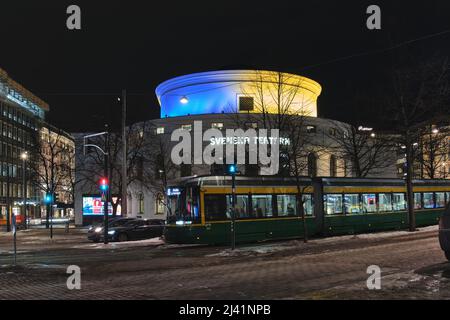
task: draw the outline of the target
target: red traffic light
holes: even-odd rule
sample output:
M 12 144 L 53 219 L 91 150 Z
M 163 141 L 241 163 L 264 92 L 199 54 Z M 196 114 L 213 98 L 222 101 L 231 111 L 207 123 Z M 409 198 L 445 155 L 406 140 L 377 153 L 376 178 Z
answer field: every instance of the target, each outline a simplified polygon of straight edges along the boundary
M 101 178 L 100 181 L 100 190 L 103 191 L 107 191 L 109 186 L 109 182 L 107 178 Z

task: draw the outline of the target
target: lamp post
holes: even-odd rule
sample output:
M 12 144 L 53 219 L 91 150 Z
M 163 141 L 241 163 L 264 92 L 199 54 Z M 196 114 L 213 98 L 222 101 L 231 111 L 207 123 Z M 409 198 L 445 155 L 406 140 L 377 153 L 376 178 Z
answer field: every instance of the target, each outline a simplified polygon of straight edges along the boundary
M 28 154 L 25 150 L 21 155 L 21 158 L 23 162 L 22 167 L 23 173 L 22 186 L 23 204 L 23 208 L 22 212 L 24 213 L 25 225 L 25 229 L 28 229 L 28 223 L 27 206 L 26 202 L 27 200 L 26 175 L 26 162 L 28 158 Z

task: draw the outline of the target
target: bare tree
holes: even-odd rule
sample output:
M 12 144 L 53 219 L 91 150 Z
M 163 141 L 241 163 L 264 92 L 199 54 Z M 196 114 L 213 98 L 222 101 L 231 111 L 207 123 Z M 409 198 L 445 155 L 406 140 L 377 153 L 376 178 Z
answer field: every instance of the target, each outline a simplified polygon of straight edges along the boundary
M 116 132 L 108 132 L 108 142 L 105 147 L 108 154 L 108 176 L 110 187 L 111 202 L 113 211 L 113 216 L 117 216 L 117 209 L 121 202 L 122 178 L 121 169 L 122 171 L 122 137 L 120 133 Z M 146 146 L 145 133 L 149 125 L 147 121 L 127 126 L 126 138 L 127 136 L 127 186 L 137 181 L 142 180 L 142 174 L 140 174 L 140 168 L 142 164 L 144 156 L 144 151 Z M 77 174 L 79 178 L 77 183 L 82 183 L 86 189 L 87 186 L 93 192 L 98 184 L 98 179 L 103 175 L 104 169 L 104 160 L 103 153 L 90 147 L 88 152 L 78 162 Z M 91 142 L 103 147 L 105 144 L 103 140 L 105 137 L 100 137 Z M 117 197 L 112 197 L 112 195 L 117 195 Z M 121 214 L 126 215 L 126 213 Z
M 340 162 L 341 169 L 346 173 L 350 168 L 354 176 L 359 178 L 377 175 L 381 174 L 388 168 L 394 165 L 396 160 L 395 156 L 396 146 L 392 141 L 391 136 L 377 134 L 371 130 L 365 131 L 353 125 L 331 124 L 329 131 L 325 133 L 327 139 L 330 143 L 329 150 L 333 150 L 343 161 Z
M 421 129 L 428 127 L 441 118 L 449 117 L 448 95 L 449 91 L 448 75 L 449 65 L 447 59 L 434 58 L 427 61 L 417 63 L 413 66 L 400 67 L 392 72 L 392 91 L 385 93 L 386 100 L 385 104 L 386 108 L 385 114 L 389 117 L 384 120 L 390 125 L 396 135 L 398 143 L 405 147 L 406 155 L 406 179 L 409 225 L 409 230 L 414 231 L 416 227 L 415 223 L 413 189 L 414 162 L 416 158 L 414 145 L 419 142 Z
M 433 179 L 440 178 L 446 178 L 448 174 L 446 171 L 446 167 L 450 150 L 449 139 L 449 127 L 444 127 L 440 128 L 436 126 L 432 125 L 422 129 L 421 130 L 418 145 L 418 150 L 416 153 L 416 161 L 420 167 L 420 177 L 423 178 Z
M 259 129 L 278 129 L 281 136 L 289 139 L 290 143 L 286 146 L 280 146 L 280 159 L 281 175 L 293 176 L 296 180 L 297 194 L 297 208 L 302 220 L 304 239 L 307 243 L 307 228 L 303 198 L 306 188 L 302 183 L 301 179 L 308 167 L 308 155 L 312 152 L 320 152 L 317 144 L 312 142 L 312 135 L 307 133 L 308 119 L 311 114 L 312 107 L 315 103 L 315 97 L 305 94 L 304 85 L 305 78 L 280 72 L 255 71 L 252 81 L 248 84 L 242 87 L 243 96 L 253 96 L 254 110 L 246 114 L 235 112 L 234 116 L 238 125 L 242 128 L 242 122 L 247 123 L 251 122 L 256 124 Z
M 65 142 L 66 138 L 63 133 L 58 130 L 49 129 L 37 136 L 37 140 L 34 144 L 34 150 L 31 151 L 35 156 L 31 157 L 30 164 L 31 173 L 35 177 L 34 181 L 37 188 L 42 191 L 54 195 L 58 192 L 65 192 L 64 187 L 70 187 L 70 179 L 71 169 L 69 161 L 73 153 L 72 147 Z M 46 210 L 46 227 L 49 228 L 50 208 L 50 203 Z
M 165 134 L 158 134 L 156 125 L 150 125 L 145 134 L 145 153 L 142 164 L 142 180 L 143 186 L 149 190 L 167 209 L 171 216 L 171 209 L 165 197 L 167 190 L 169 181 L 175 178 L 175 176 L 178 171 L 171 159 L 171 143 Z

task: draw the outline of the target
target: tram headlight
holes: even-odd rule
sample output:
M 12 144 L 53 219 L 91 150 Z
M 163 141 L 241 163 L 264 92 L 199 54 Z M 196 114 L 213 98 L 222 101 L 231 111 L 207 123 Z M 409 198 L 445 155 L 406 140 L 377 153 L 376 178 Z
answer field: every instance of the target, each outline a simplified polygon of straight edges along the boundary
M 192 221 L 188 221 L 178 220 L 177 222 L 176 220 L 176 225 L 191 225 L 192 223 Z

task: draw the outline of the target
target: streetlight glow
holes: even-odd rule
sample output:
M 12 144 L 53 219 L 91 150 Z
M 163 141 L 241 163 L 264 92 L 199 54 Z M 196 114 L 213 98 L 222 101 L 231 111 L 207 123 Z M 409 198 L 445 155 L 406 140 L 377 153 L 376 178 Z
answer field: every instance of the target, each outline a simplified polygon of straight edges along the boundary
M 185 104 L 187 104 L 189 101 L 187 97 L 185 96 L 184 96 L 180 99 L 180 103 Z
M 26 152 L 22 152 L 21 155 L 21 159 L 23 160 L 27 160 L 28 156 L 28 153 Z

